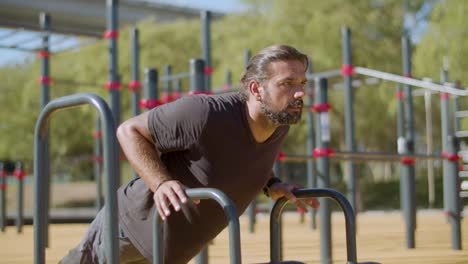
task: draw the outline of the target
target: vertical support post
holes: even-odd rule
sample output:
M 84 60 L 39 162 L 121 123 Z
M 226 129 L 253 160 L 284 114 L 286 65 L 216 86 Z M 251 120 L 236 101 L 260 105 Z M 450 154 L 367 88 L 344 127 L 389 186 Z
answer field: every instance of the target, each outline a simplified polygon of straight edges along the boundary
M 313 150 L 315 147 L 315 127 L 314 123 L 315 121 L 313 109 L 312 107 L 309 107 L 307 115 L 307 129 L 308 133 L 307 142 L 307 155 L 311 157 L 307 161 L 307 187 L 312 188 L 317 188 L 317 178 L 315 172 L 315 161 L 313 158 Z M 314 102 L 314 93 L 312 80 L 308 80 L 306 88 L 307 97 L 306 100 L 306 105 L 312 106 Z M 317 227 L 317 223 L 316 218 L 317 210 L 310 210 L 311 223 L 311 227 L 314 231 Z M 310 59 L 309 62 L 308 74 L 313 74 L 312 62 Z
M 49 90 L 49 86 L 51 82 L 50 74 L 49 53 L 49 33 L 42 35 L 41 52 L 41 71 L 41 96 L 40 109 L 42 109 L 46 106 L 50 99 Z M 44 221 L 47 226 L 44 230 L 45 244 L 47 247 L 49 242 L 48 235 L 49 209 L 50 205 L 50 185 L 50 177 L 46 177 L 47 182 L 45 183 L 47 187 L 46 193 L 44 198 L 42 202 L 44 207 L 42 208 L 46 212 L 44 215 Z M 42 168 L 44 170 L 43 174 L 50 175 L 49 145 L 49 130 L 47 130 L 45 135 L 44 142 L 44 154 L 45 158 L 44 165 Z M 50 16 L 45 13 L 41 13 L 39 18 L 40 22 L 40 26 L 41 30 L 45 32 L 49 32 L 50 26 Z
M 448 149 L 448 142 L 447 140 L 450 133 L 450 126 L 449 122 L 450 118 L 449 107 L 449 94 L 445 93 L 440 93 L 440 101 L 441 117 L 442 151 L 443 153 L 447 153 Z M 448 178 L 450 173 L 448 169 L 449 165 L 449 161 L 446 159 L 444 159 L 443 164 L 443 197 L 444 211 L 449 211 L 449 185 Z M 447 68 L 443 67 L 440 72 L 441 82 L 448 82 L 448 72 Z
M 450 111 L 450 103 L 449 99 L 450 95 L 447 93 L 440 93 L 441 103 L 442 131 L 443 150 L 442 154 L 445 158 L 443 162 L 443 183 L 444 211 L 445 211 L 451 226 L 452 248 L 455 250 L 462 250 L 461 239 L 461 232 L 460 219 L 461 219 L 459 190 L 460 188 L 460 179 L 458 175 L 458 160 L 459 160 L 457 143 L 452 126 Z M 441 71 L 441 82 L 448 82 L 448 71 L 445 64 Z
M 117 43 L 118 35 L 118 0 L 106 0 L 106 11 L 107 13 L 106 18 L 107 30 L 104 35 L 104 37 L 108 38 L 109 49 L 108 82 L 106 83 L 106 87 L 109 91 L 110 99 L 110 106 L 112 110 L 113 115 L 116 127 L 120 124 L 120 92 L 119 90 L 121 86 L 120 80 L 118 72 L 118 47 Z M 120 186 L 120 164 L 117 164 L 117 174 L 113 176 L 117 179 L 117 185 Z M 118 151 L 120 152 L 120 147 Z
M 232 73 L 228 68 L 225 73 L 225 79 L 223 89 L 226 90 L 231 90 L 232 86 Z
M 457 113 L 460 109 L 460 100 L 459 96 L 453 95 L 453 113 Z M 460 131 L 460 118 L 454 117 L 454 133 L 457 133 L 455 132 Z M 460 81 L 456 80 L 458 81 L 455 81 L 455 87 L 460 89 L 461 87 Z
M 172 73 L 172 69 L 171 65 L 167 64 L 166 63 L 163 67 L 163 72 L 164 76 L 163 83 L 163 92 L 161 96 L 161 103 L 168 103 L 173 100 L 172 99 L 171 92 L 172 94 L 172 83 L 170 79 Z
M 426 119 L 426 136 L 427 147 L 426 154 L 431 155 L 433 151 L 432 128 L 432 104 L 431 95 L 430 91 L 426 91 L 424 94 L 425 105 Z M 428 184 L 428 202 L 429 208 L 433 208 L 435 200 L 435 195 L 434 172 L 434 161 L 431 159 L 427 159 L 427 170 L 428 176 L 427 174 Z
M 404 197 L 406 198 L 405 202 L 406 238 L 407 248 L 415 248 L 416 211 L 416 184 L 415 175 L 414 158 L 406 158 L 403 164 L 403 170 L 404 174 L 402 176 Z M 405 97 L 405 126 L 406 154 L 413 155 L 415 150 L 414 147 L 414 131 L 413 112 L 412 91 L 412 87 L 408 85 L 404 85 Z M 411 50 L 409 38 L 406 36 L 402 36 L 403 59 L 403 72 L 405 77 L 411 77 Z
M 175 81 L 174 79 L 174 91 L 172 95 L 172 99 L 175 100 L 179 99 L 182 95 L 182 86 L 181 81 L 180 79 L 176 79 Z
M 5 162 L 1 161 L 0 162 L 0 230 L 1 232 L 5 232 L 6 220 L 7 219 L 6 214 L 6 192 L 7 182 L 6 178 L 8 174 L 6 170 L 6 166 Z
M 17 214 L 15 223 L 16 225 L 17 233 L 22 233 L 22 229 L 24 224 L 23 209 L 24 201 L 23 196 L 24 198 L 24 179 L 26 175 L 23 165 L 24 164 L 20 161 L 19 161 L 15 163 L 15 166 L 14 175 L 17 179 L 17 188 L 18 186 L 17 195 Z
M 449 201 L 448 204 L 448 210 L 447 214 L 449 222 L 451 226 L 452 249 L 457 250 L 462 250 L 461 227 L 461 223 L 460 223 L 462 215 L 461 215 L 460 192 L 460 183 L 461 185 L 460 177 L 458 177 L 458 162 L 459 158 L 458 153 L 458 143 L 456 139 L 453 135 L 449 135 L 447 139 L 447 154 L 446 158 L 449 162 L 447 170 L 448 170 L 448 178 L 447 180 L 448 186 L 447 190 L 449 191 L 448 196 Z
M 160 105 L 162 103 L 157 99 L 159 98 L 158 79 L 158 73 L 156 69 L 152 68 L 146 68 L 144 71 L 144 76 L 143 95 L 143 99 L 140 100 L 140 108 L 149 110 L 155 107 Z
M 95 205 L 97 213 L 103 207 L 102 182 L 102 138 L 101 125 L 101 121 L 99 117 L 97 117 L 95 123 L 95 130 L 93 136 L 95 141 L 94 148 L 94 172 L 96 184 L 96 201 Z
M 132 95 L 131 99 L 132 115 L 136 116 L 140 114 L 140 110 L 139 103 L 141 97 L 140 92 L 141 87 L 139 75 L 140 70 L 139 69 L 139 30 L 136 28 L 132 28 L 131 31 L 131 77 L 132 79 L 128 86 L 130 90 Z M 133 168 L 132 173 L 133 178 L 138 178 L 139 176 Z
M 397 98 L 397 137 L 398 135 L 397 142 L 397 149 L 398 153 L 402 155 L 406 153 L 406 144 L 404 124 L 404 115 L 405 117 L 404 110 L 404 92 L 401 84 L 397 84 L 396 89 L 395 97 Z M 404 191 L 403 193 L 404 188 L 403 173 L 404 175 L 403 163 L 401 163 L 400 170 L 400 209 L 405 213 L 405 206 L 404 202 L 406 201 L 406 197 Z
M 278 224 L 280 228 L 280 231 L 278 235 L 279 243 L 279 260 L 283 260 L 283 234 L 282 217 L 282 213 L 279 217 Z M 283 174 L 283 165 L 280 160 L 281 159 L 276 159 L 276 160 L 273 166 L 273 172 L 275 176 L 281 179 Z M 275 201 L 271 200 L 270 203 L 270 208 L 273 208 Z
M 205 62 L 200 59 L 190 59 L 190 93 L 194 94 L 201 93 L 206 93 L 205 86 L 205 82 L 206 80 L 204 72 L 205 66 Z M 195 258 L 195 264 L 208 264 L 208 244 L 199 252 Z
M 249 232 L 251 233 L 255 233 L 256 215 L 257 199 L 255 198 L 249 205 L 247 209 L 248 216 L 249 220 Z M 246 69 L 248 67 L 251 56 L 251 53 L 250 49 L 246 49 L 244 53 L 244 69 Z M 274 162 L 276 163 L 279 163 L 280 161 L 278 159 Z
M 188 92 L 192 94 L 203 93 L 204 91 L 205 83 L 204 70 L 205 66 L 205 62 L 201 59 L 191 59 L 190 62 L 190 92 Z
M 314 150 L 314 155 L 317 160 L 317 171 L 319 175 L 318 180 L 318 187 L 323 188 L 327 188 L 330 186 L 329 171 L 329 156 L 333 151 L 329 148 L 330 138 L 328 91 L 328 79 L 318 78 L 315 81 L 315 100 L 314 109 L 317 113 L 316 124 L 316 147 Z M 321 226 L 320 230 L 321 262 L 323 264 L 328 264 L 332 263 L 332 247 L 331 212 L 329 200 L 321 198 L 320 203 L 319 214 Z
M 354 129 L 354 95 L 352 85 L 352 78 L 353 70 L 351 48 L 351 33 L 349 27 L 342 27 L 343 63 L 342 73 L 344 81 L 345 93 L 345 137 L 347 150 L 351 152 L 356 152 Z M 357 188 L 356 183 L 355 168 L 353 160 L 346 160 L 346 173 L 348 182 L 347 186 L 348 198 L 357 216 Z
M 212 72 L 211 55 L 211 34 L 210 30 L 211 20 L 211 12 L 205 10 L 201 12 L 201 16 L 202 24 L 201 31 L 202 37 L 201 35 L 202 43 L 202 53 L 203 59 L 205 63 L 204 71 L 205 79 L 205 86 L 203 91 L 207 92 L 211 91 L 211 76 Z

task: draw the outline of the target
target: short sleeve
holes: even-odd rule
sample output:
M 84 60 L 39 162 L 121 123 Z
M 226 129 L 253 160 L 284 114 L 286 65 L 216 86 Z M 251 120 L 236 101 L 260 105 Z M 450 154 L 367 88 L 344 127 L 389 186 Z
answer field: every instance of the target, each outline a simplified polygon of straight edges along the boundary
M 208 118 L 209 107 L 200 95 L 192 95 L 177 100 L 171 103 L 160 106 L 155 108 L 150 111 L 148 119 L 148 128 L 154 140 L 156 148 L 162 153 L 187 150 L 191 146 L 197 142 L 203 130 Z

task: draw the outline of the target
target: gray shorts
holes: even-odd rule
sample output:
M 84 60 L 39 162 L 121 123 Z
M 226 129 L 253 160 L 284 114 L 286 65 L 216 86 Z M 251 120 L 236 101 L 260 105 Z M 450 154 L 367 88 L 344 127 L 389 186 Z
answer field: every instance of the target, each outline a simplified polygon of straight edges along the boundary
M 103 235 L 104 212 L 101 208 L 96 217 L 90 225 L 85 236 L 78 246 L 69 251 L 69 253 L 58 264 L 94 264 L 107 263 L 105 256 L 104 236 Z M 125 264 L 142 264 L 151 263 L 137 250 L 124 233 L 120 227 L 119 230 L 119 253 L 120 263 Z

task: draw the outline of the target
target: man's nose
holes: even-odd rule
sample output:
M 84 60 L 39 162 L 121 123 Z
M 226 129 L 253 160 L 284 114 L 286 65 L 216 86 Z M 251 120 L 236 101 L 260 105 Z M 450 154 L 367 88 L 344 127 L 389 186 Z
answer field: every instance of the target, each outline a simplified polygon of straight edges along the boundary
M 301 99 L 305 96 L 305 92 L 304 88 L 299 88 L 301 89 L 297 89 L 294 94 L 294 98 L 297 99 Z

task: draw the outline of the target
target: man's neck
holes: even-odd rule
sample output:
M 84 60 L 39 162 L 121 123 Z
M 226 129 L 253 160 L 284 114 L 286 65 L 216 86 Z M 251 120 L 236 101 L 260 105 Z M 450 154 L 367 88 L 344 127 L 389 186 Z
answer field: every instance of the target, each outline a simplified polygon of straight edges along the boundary
M 275 131 L 279 126 L 273 123 L 261 112 L 260 107 L 258 103 L 247 100 L 246 105 L 246 113 L 249 127 L 254 138 L 257 143 L 262 143 L 266 141 Z

